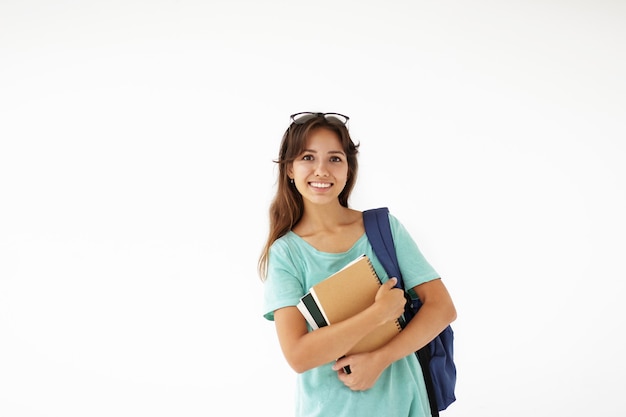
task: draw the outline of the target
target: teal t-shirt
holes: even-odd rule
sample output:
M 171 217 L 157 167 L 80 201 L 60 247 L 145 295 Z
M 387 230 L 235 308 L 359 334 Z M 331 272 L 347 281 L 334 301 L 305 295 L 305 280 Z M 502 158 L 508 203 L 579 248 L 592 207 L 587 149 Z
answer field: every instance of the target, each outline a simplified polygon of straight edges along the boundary
M 331 362 L 298 375 L 296 394 L 296 417 L 349 417 L 360 416 L 427 417 L 431 415 L 422 373 L 416 355 L 412 354 L 395 362 L 384 371 L 374 387 L 365 391 L 352 391 L 339 380 Z M 389 278 L 376 256 L 365 234 L 348 251 L 341 253 L 330 253 L 318 251 L 293 232 L 289 232 L 274 243 L 270 249 L 267 278 L 264 285 L 264 318 L 274 320 L 274 311 L 282 307 L 296 306 L 300 299 L 312 286 L 343 267 L 359 255 L 366 254 L 370 259 L 381 281 L 386 282 Z M 398 260 L 406 287 L 409 288 L 440 277 L 423 256 L 409 233 L 394 216 L 389 215 Z

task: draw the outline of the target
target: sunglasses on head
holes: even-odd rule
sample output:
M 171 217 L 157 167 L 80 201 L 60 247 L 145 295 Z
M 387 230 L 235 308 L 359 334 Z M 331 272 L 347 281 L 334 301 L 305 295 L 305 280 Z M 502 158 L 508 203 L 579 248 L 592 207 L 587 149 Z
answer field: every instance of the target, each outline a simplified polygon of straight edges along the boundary
M 318 118 L 323 118 L 327 121 L 331 123 L 339 123 L 345 125 L 348 121 L 350 117 L 337 113 L 331 113 L 309 112 L 299 112 L 301 113 L 292 114 L 290 117 L 294 124 L 303 124 L 313 119 Z

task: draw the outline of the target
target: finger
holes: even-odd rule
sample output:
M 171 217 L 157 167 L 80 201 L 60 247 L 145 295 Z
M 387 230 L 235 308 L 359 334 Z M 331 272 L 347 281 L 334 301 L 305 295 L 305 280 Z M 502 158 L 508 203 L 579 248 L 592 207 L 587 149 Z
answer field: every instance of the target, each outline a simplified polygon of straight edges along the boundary
M 339 365 L 337 364 L 333 365 L 332 369 L 337 372 L 338 372 L 339 375 L 344 374 L 342 375 L 347 375 L 351 374 L 351 370 L 350 366 L 346 361 L 343 365 Z
M 335 371 L 339 371 L 348 366 L 349 366 L 349 361 L 347 360 L 345 356 L 342 356 L 344 357 L 338 359 L 332 367 L 333 370 Z
M 392 277 L 384 284 L 389 288 L 394 288 L 397 283 L 397 279 L 396 277 Z

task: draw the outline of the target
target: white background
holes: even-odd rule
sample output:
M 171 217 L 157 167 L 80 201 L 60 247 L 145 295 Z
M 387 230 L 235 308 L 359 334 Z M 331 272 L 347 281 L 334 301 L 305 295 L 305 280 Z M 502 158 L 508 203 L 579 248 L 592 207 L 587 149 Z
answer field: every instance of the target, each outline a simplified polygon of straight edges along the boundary
M 2 417 L 292 415 L 294 374 L 284 362 L 271 324 L 261 317 L 262 286 L 255 267 L 267 230 L 267 208 L 274 191 L 278 145 L 291 113 L 301 111 L 336 111 L 349 115 L 352 136 L 361 143 L 360 176 L 350 205 L 358 209 L 386 205 L 406 225 L 453 295 L 460 316 L 456 322 L 457 401 L 443 416 L 544 416 L 583 415 L 622 416 L 625 364 L 623 285 L 626 275 L 626 149 L 626 5 L 619 1 L 246 1 L 35 1 L 1 0 L 0 5 L 0 413 Z

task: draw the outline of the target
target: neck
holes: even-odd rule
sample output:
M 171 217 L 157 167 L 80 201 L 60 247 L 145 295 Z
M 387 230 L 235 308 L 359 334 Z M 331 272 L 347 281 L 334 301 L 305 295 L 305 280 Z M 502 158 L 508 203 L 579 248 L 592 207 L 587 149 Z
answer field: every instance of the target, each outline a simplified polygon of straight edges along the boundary
M 313 233 L 317 231 L 337 229 L 337 227 L 351 222 L 351 215 L 354 210 L 341 206 L 338 201 L 335 203 L 323 205 L 309 204 L 305 204 L 304 213 L 298 224 L 300 231 L 306 231 L 309 233 Z

